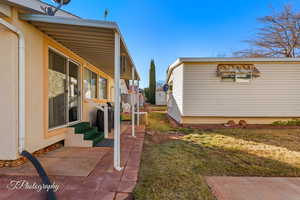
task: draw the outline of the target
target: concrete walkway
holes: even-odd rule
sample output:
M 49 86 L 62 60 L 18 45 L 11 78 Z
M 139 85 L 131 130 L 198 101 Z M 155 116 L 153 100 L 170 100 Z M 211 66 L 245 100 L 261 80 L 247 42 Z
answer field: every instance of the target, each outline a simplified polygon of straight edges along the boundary
M 145 129 L 142 127 L 137 128 L 135 138 L 131 137 L 131 127 L 128 128 L 121 136 L 121 163 L 124 168 L 122 171 L 118 172 L 113 169 L 113 149 L 105 150 L 105 154 L 97 164 L 90 174 L 86 177 L 78 176 L 50 176 L 50 178 L 55 184 L 59 186 L 58 190 L 56 193 L 59 200 L 82 200 L 80 199 L 89 200 L 118 200 L 131 199 L 131 194 L 136 184 L 138 176 L 138 172 L 143 145 Z M 19 199 L 26 200 L 42 200 L 46 199 L 45 193 L 30 189 L 24 189 L 11 190 L 6 187 L 11 184 L 11 181 L 27 180 L 29 184 L 41 184 L 39 176 L 14 176 L 0 175 L 0 199 L 19 200 Z M 103 148 L 101 147 L 93 147 L 96 148 Z
M 207 182 L 211 188 L 214 194 L 218 200 L 300 200 L 300 178 L 276 178 L 254 177 L 206 177 Z

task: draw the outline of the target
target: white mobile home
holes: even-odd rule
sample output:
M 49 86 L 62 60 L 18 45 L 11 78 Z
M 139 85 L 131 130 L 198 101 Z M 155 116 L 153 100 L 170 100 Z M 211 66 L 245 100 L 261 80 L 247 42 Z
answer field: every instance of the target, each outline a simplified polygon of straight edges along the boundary
M 214 124 L 225 123 L 230 120 L 245 120 L 250 124 L 269 124 L 277 120 L 286 120 L 300 117 L 300 58 L 179 58 L 168 68 L 167 75 L 167 83 L 169 84 L 168 99 L 168 115 L 180 124 Z
M 161 106 L 165 106 L 166 104 L 166 94 L 165 90 L 164 92 L 162 88 L 158 88 L 156 89 L 155 98 L 155 104 Z

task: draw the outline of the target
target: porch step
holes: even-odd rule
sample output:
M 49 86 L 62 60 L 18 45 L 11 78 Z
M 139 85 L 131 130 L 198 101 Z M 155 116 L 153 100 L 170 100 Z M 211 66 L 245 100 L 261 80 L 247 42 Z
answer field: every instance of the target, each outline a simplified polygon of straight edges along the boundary
M 75 129 L 71 127 L 70 127 L 67 133 L 66 132 L 65 142 L 65 146 L 68 147 L 91 147 L 93 146 L 93 142 L 90 140 L 84 140 L 84 135 L 82 134 L 75 134 Z
M 75 133 L 82 133 L 86 131 L 87 129 L 91 128 L 90 123 L 88 122 L 83 122 L 70 126 L 75 128 Z
M 98 129 L 95 127 L 93 127 L 88 129 L 84 132 L 84 139 L 86 140 L 90 140 L 94 138 L 94 136 L 95 138 L 98 132 Z
M 85 141 L 89 142 L 94 146 L 102 140 L 104 139 L 104 134 L 103 132 L 99 132 L 97 127 L 92 127 L 89 122 L 82 122 L 78 124 L 72 126 L 74 129 L 75 135 L 82 135 L 84 140 Z

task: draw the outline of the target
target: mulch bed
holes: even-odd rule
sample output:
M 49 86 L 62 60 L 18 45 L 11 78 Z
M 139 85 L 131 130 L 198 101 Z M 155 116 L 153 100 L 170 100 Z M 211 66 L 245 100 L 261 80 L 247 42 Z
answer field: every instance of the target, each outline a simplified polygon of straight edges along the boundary
M 255 129 L 299 129 L 300 127 L 300 126 L 284 126 L 268 124 L 248 124 L 245 122 L 242 123 L 242 125 L 233 123 L 230 121 L 226 124 L 179 124 L 178 122 L 168 115 L 167 116 L 172 127 L 177 128 L 191 128 L 208 130 L 213 129 L 230 129 L 234 128 Z
M 224 126 L 224 124 L 202 124 L 192 125 L 184 124 L 180 126 L 186 128 L 208 129 L 230 129 L 234 128 L 255 129 L 299 129 L 300 127 L 300 126 L 281 126 L 266 124 L 248 124 L 244 126 L 237 125 L 233 126 Z
M 0 160 L 0 168 L 5 167 L 16 167 L 22 165 L 28 161 L 29 160 L 25 157 L 21 156 L 19 159 L 15 160 Z M 59 142 L 54 144 L 39 150 L 32 153 L 35 157 L 38 156 L 42 155 L 46 153 L 57 149 L 63 147 L 63 143 L 61 142 Z

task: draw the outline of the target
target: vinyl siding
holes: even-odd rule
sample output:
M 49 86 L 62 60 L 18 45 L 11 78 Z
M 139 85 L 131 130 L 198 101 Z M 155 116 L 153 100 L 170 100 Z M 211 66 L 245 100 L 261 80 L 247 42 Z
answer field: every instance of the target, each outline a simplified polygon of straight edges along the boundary
M 181 114 L 183 110 L 183 66 L 180 66 L 175 69 L 174 68 L 172 79 L 170 80 L 173 80 L 173 93 L 172 97 L 169 93 L 168 102 L 168 114 L 174 119 L 179 122 L 182 114 Z
M 158 105 L 166 105 L 166 93 L 163 91 L 156 91 L 155 100 L 155 104 Z
M 292 117 L 300 116 L 300 64 L 273 64 L 255 64 L 261 73 L 261 77 L 255 78 L 249 83 L 222 82 L 216 75 L 217 64 L 210 64 L 184 65 L 184 91 L 183 116 L 211 116 L 234 117 Z

